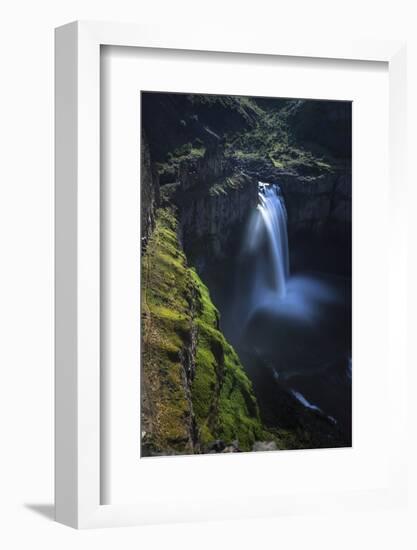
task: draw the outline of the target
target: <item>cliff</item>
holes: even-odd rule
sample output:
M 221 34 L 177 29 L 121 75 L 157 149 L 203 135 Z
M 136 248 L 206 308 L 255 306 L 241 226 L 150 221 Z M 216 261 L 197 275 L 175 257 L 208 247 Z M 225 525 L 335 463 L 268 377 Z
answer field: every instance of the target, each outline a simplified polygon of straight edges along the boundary
M 347 238 L 351 232 L 352 214 L 352 177 L 350 169 L 345 163 L 334 165 L 318 172 L 313 170 L 309 172 L 306 167 L 288 168 L 275 168 L 272 163 L 265 159 L 258 159 L 254 160 L 241 160 L 237 163 L 240 169 L 245 171 L 251 177 L 257 178 L 261 181 L 269 183 L 278 183 L 284 196 L 288 217 L 288 229 L 291 237 L 300 232 L 309 232 L 318 236 L 326 232 L 342 238 Z
M 206 269 L 206 265 L 236 253 L 239 247 L 239 233 L 250 212 L 257 204 L 257 181 L 280 184 L 288 215 L 288 226 L 290 241 L 300 235 L 334 241 L 348 246 L 351 233 L 352 181 L 350 168 L 351 148 L 351 106 L 345 102 L 290 100 L 274 100 L 218 96 L 205 96 L 181 94 L 142 94 L 145 129 L 152 137 L 149 142 L 161 186 L 161 197 L 167 203 L 174 202 L 178 208 L 181 231 L 180 238 L 188 257 L 201 273 Z
M 222 309 L 233 291 L 239 264 L 237 260 L 248 218 L 258 204 L 258 182 L 279 183 L 285 202 L 291 251 L 298 250 L 301 254 L 290 253 L 291 268 L 304 267 L 296 262 L 307 260 L 310 269 L 316 268 L 311 260 L 323 255 L 329 272 L 345 275 L 350 273 L 352 182 L 350 167 L 350 105 L 331 110 L 325 102 L 292 101 L 179 94 L 142 93 L 142 112 L 145 135 L 142 140 L 142 454 L 147 455 L 183 454 L 281 448 L 305 448 L 343 445 L 345 440 L 328 418 L 306 408 L 284 387 L 277 388 L 276 379 L 257 381 L 256 372 L 263 372 L 262 366 L 249 378 L 240 360 L 247 366 L 251 361 L 239 357 L 224 335 L 219 313 L 212 300 Z M 260 391 L 268 404 L 259 413 Z
M 159 187 L 158 176 L 152 165 L 148 141 L 145 134 L 142 130 L 141 143 L 141 241 L 141 246 L 143 251 L 146 247 L 147 243 L 154 228 L 155 222 L 155 211 L 159 203 Z
M 200 272 L 205 270 L 206 264 L 226 258 L 233 247 L 237 246 L 241 230 L 251 210 L 256 207 L 258 199 L 257 177 L 249 176 L 224 157 L 224 148 L 220 145 L 206 151 L 204 156 L 195 161 L 182 164 L 178 174 L 178 182 L 163 187 L 163 202 L 177 205 L 180 224 L 180 238 L 187 256 Z
M 143 455 L 172 454 L 184 454 L 224 450 L 251 450 L 256 441 L 274 438 L 263 429 L 252 386 L 235 352 L 219 330 L 219 314 L 212 302 L 207 288 L 193 269 L 189 267 L 177 237 L 178 224 L 173 209 L 159 209 L 156 213 L 154 229 L 142 258 L 142 449 Z
M 162 164 L 167 162 L 169 158 L 175 159 L 193 148 L 198 149 L 206 146 L 220 137 L 254 127 L 261 112 L 260 108 L 248 98 L 209 95 L 142 92 L 141 99 L 143 126 L 146 130 L 154 161 Z

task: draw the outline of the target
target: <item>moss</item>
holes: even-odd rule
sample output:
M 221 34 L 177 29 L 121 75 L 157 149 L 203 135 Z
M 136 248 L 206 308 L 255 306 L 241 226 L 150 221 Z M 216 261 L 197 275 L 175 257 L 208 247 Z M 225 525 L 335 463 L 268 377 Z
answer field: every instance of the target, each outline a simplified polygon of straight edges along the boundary
M 306 172 L 320 173 L 331 170 L 331 163 L 324 158 L 301 147 L 298 140 L 292 136 L 291 127 L 286 123 L 286 110 L 274 110 L 262 111 L 257 116 L 255 126 L 249 130 L 230 137 L 226 145 L 226 153 L 229 157 L 251 161 L 268 159 L 274 167 L 280 169 L 297 169 Z
M 158 210 L 155 228 L 142 259 L 142 355 L 143 423 L 149 432 L 148 437 L 152 442 L 152 447 L 157 450 L 181 452 L 189 452 L 192 446 L 189 428 L 192 412 L 184 381 L 184 368 L 181 362 L 181 354 L 188 337 L 191 320 L 189 304 L 191 297 L 190 281 L 187 272 L 184 255 L 178 246 L 175 217 L 167 210 Z
M 160 177 L 176 182 L 175 181 L 181 163 L 200 158 L 204 156 L 206 149 L 201 140 L 196 139 L 193 143 L 185 143 L 173 151 L 168 153 L 165 162 L 159 162 L 155 163 L 157 171 Z
M 237 439 L 242 450 L 250 450 L 256 439 L 273 439 L 263 428 L 251 384 L 236 354 L 219 329 L 219 313 L 211 300 L 209 292 L 194 269 L 188 266 L 176 234 L 177 221 L 171 209 L 158 209 L 156 217 L 156 225 L 142 260 L 142 416 L 146 445 L 150 454 L 161 454 L 203 452 L 214 439 L 223 439 L 227 444 Z M 184 360 L 185 350 L 192 348 L 193 333 L 196 340 L 194 354 L 194 373 L 190 379 Z M 195 422 L 197 434 L 193 434 L 191 428 Z
M 228 111 L 237 113 L 245 120 L 251 121 L 255 117 L 260 115 L 263 111 L 250 97 L 232 96 L 208 95 L 191 94 L 188 97 L 192 105 L 205 105 L 212 108 L 219 107 Z
M 204 156 L 205 150 L 204 146 L 200 140 L 199 142 L 189 143 L 184 144 L 174 150 L 174 152 L 168 154 L 168 158 L 173 162 L 176 160 L 182 160 L 185 158 L 196 158 Z
M 247 160 L 251 161 L 258 160 L 260 157 L 258 152 L 252 151 L 245 151 L 238 149 L 234 149 L 232 152 L 229 148 L 228 155 L 228 156 L 232 156 L 237 159 Z
M 231 177 L 226 177 L 222 179 L 211 184 L 208 190 L 209 196 L 214 196 L 227 195 L 231 191 L 235 191 L 241 189 L 250 181 L 248 177 L 242 174 L 236 174 Z
M 190 270 L 197 290 L 198 304 L 197 314 L 198 332 L 198 340 L 196 360 L 196 373 L 192 388 L 192 398 L 197 421 L 206 443 L 208 439 L 221 439 L 228 443 L 238 439 L 240 448 L 247 451 L 251 449 L 254 442 L 258 439 L 273 439 L 264 429 L 259 416 L 259 411 L 250 380 L 247 376 L 233 347 L 228 343 L 219 329 L 219 314 L 212 302 L 207 288 L 202 282 L 194 270 Z

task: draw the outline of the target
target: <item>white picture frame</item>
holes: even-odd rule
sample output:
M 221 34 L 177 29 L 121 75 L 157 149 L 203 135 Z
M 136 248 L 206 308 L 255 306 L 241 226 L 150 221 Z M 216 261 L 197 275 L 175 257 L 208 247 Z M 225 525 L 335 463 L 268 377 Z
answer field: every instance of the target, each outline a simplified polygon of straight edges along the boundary
M 164 506 L 150 504 L 147 509 L 131 504 L 122 505 L 100 504 L 100 417 L 101 413 L 100 392 L 100 46 L 105 45 L 245 54 L 387 62 L 389 72 L 389 126 L 390 186 L 396 201 L 395 214 L 390 221 L 393 235 L 398 242 L 406 242 L 405 201 L 405 66 L 405 43 L 380 40 L 358 41 L 295 40 L 291 43 L 274 36 L 250 34 L 238 30 L 214 33 L 208 28 L 191 29 L 187 36 L 171 28 L 108 23 L 75 22 L 56 29 L 56 92 L 56 217 L 55 228 L 56 264 L 56 421 L 56 490 L 55 501 L 57 521 L 78 528 L 103 527 L 186 520 L 183 509 L 176 507 L 174 500 L 167 498 Z M 391 506 L 404 502 L 406 491 L 405 449 L 400 427 L 396 440 L 398 446 L 391 467 L 392 473 L 383 491 L 370 490 L 355 494 L 294 494 L 279 502 L 252 505 L 252 509 L 238 504 L 232 508 L 220 499 L 194 511 L 188 518 L 196 520 L 240 517 L 305 511 L 314 504 L 315 509 L 341 508 L 381 504 Z M 406 352 L 405 338 L 399 329 L 396 340 L 398 362 L 396 366 L 396 415 L 399 426 L 405 422 Z M 392 314 L 405 323 L 405 297 L 400 298 L 389 306 Z M 396 276 L 405 281 L 405 253 L 396 258 Z

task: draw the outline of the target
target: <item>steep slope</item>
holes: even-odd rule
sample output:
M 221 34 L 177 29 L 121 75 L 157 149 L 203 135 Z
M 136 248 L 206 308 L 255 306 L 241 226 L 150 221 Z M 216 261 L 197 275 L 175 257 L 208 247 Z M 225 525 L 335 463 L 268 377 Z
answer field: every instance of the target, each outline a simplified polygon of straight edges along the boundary
M 235 292 L 242 238 L 249 218 L 258 203 L 258 182 L 279 183 L 286 207 L 292 271 L 323 268 L 330 273 L 343 276 L 350 274 L 351 196 L 350 104 L 344 103 L 334 110 L 329 102 L 278 99 L 155 93 L 142 93 L 143 126 L 149 145 L 142 146 L 142 287 L 143 307 L 142 441 L 144 454 L 178 454 L 230 450 L 266 449 L 264 445 L 282 449 L 339 446 L 346 442 L 329 419 L 305 407 L 283 386 L 261 374 L 269 365 L 257 364 L 260 358 L 246 356 L 235 338 L 231 323 L 240 324 L 230 316 L 228 299 Z M 233 341 L 240 355 L 226 341 L 224 333 Z M 214 302 L 223 314 L 222 327 Z
M 222 440 L 223 446 L 233 450 L 250 450 L 256 440 L 273 440 L 272 436 L 263 429 L 251 384 L 236 354 L 219 330 L 219 313 L 211 301 L 208 290 L 193 269 L 189 268 L 177 237 L 177 221 L 172 209 L 162 208 L 156 211 L 155 227 L 142 258 L 142 451 L 144 455 L 200 453 L 215 448 L 215 440 Z
M 158 173 L 162 195 L 175 188 L 175 197 L 169 196 L 180 208 L 179 216 L 183 229 L 183 244 L 187 254 L 201 272 L 205 263 L 202 257 L 218 259 L 235 253 L 234 225 L 243 223 L 251 206 L 256 205 L 256 181 L 279 183 L 287 206 L 290 241 L 306 235 L 350 246 L 352 197 L 351 164 L 351 106 L 349 102 L 341 102 L 180 94 L 149 93 L 142 95 L 142 110 L 145 130 L 150 137 L 150 148 L 155 169 Z M 229 180 L 241 182 L 239 192 L 234 192 L 224 184 Z
M 167 161 L 168 157 L 172 158 L 190 155 L 193 150 L 198 151 L 225 136 L 254 126 L 261 110 L 258 106 L 247 98 L 242 97 L 171 93 L 143 92 L 141 98 L 143 126 L 148 137 L 154 160 L 161 163 Z

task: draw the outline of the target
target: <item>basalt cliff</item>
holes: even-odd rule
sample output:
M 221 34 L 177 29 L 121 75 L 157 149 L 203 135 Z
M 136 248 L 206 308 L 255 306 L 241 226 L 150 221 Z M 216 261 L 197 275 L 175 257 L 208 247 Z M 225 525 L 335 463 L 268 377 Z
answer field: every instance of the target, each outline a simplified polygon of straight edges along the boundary
M 350 107 L 344 103 L 336 112 L 326 101 L 312 109 L 311 102 L 278 100 L 273 104 L 261 99 L 175 94 L 142 94 L 141 187 L 141 247 L 142 329 L 141 422 L 143 455 L 231 452 L 327 446 L 330 431 L 334 447 L 342 443 L 337 428 L 329 425 L 328 419 L 316 411 L 307 410 L 281 387 L 271 407 L 260 406 L 253 382 L 223 330 L 218 283 L 227 280 L 226 289 L 233 285 L 234 260 L 239 253 L 242 231 L 258 201 L 258 182 L 279 183 L 287 207 L 289 243 L 307 239 L 307 247 L 332 243 L 344 250 L 350 247 L 351 224 Z M 350 256 L 345 254 L 343 262 L 327 259 L 334 272 L 350 269 Z M 294 257 L 294 265 L 303 261 Z

